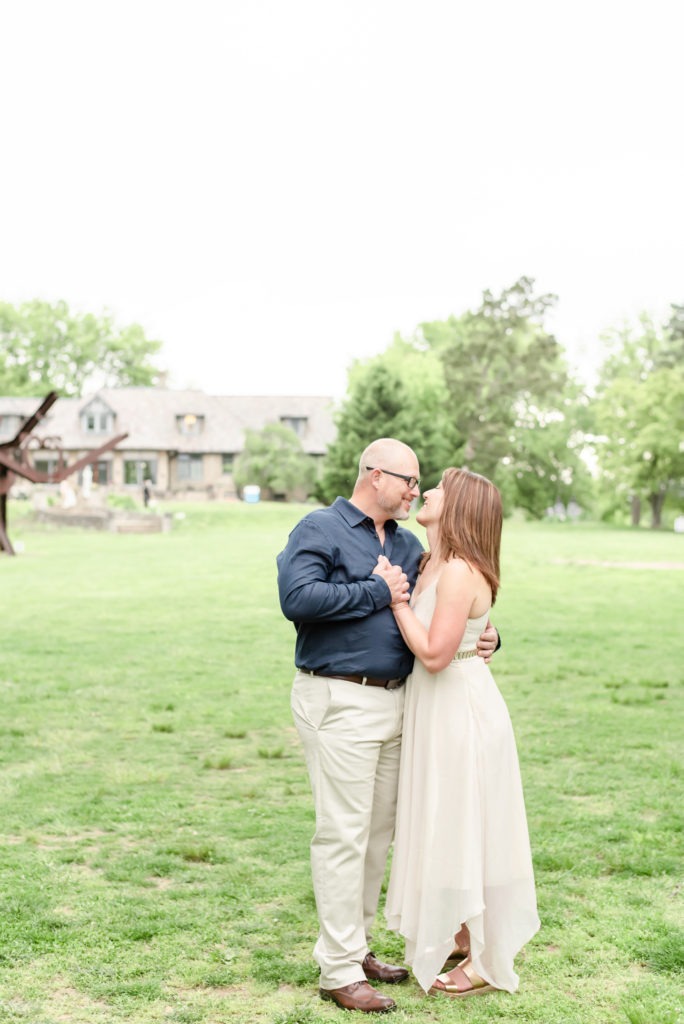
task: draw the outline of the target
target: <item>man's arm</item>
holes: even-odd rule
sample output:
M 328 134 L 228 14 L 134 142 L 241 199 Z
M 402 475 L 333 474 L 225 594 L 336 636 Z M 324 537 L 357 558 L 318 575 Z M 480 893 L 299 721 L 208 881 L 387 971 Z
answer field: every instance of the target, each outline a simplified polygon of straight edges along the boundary
M 294 622 L 303 622 L 363 618 L 399 599 L 401 594 L 408 588 L 408 582 L 400 567 L 396 566 L 388 578 L 371 573 L 364 579 L 345 582 L 332 582 L 331 578 L 335 565 L 333 552 L 324 532 L 314 523 L 304 519 L 291 533 L 285 548 L 278 557 L 278 585 L 281 608 L 285 617 Z

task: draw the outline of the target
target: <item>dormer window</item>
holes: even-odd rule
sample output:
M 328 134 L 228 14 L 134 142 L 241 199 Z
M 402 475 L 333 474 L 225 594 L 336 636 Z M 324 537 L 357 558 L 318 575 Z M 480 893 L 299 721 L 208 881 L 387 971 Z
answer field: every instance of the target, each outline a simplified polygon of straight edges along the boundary
M 100 400 L 94 400 L 83 409 L 80 414 L 81 429 L 88 434 L 104 434 L 111 433 L 114 428 L 114 413 L 105 403 Z
M 204 423 L 204 416 L 191 413 L 187 413 L 176 417 L 177 427 L 180 433 L 186 436 L 197 436 L 203 431 Z
M 107 432 L 110 417 L 106 414 L 88 414 L 85 418 L 85 430 L 89 433 L 103 433 Z
M 285 416 L 281 416 L 280 419 L 281 424 L 291 429 L 300 438 L 304 436 L 308 422 L 308 417 Z

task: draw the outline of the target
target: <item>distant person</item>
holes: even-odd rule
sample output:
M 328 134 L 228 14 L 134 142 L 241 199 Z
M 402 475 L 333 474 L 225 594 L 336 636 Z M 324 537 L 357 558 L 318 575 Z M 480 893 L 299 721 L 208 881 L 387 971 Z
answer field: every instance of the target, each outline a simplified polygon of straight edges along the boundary
M 423 548 L 414 534 L 396 523 L 408 519 L 413 501 L 419 496 L 419 462 L 413 450 L 396 439 L 382 438 L 371 443 L 361 455 L 356 483 L 350 501 L 339 496 L 330 507 L 309 512 L 295 527 L 278 559 L 278 585 L 282 611 L 296 626 L 295 674 L 291 699 L 294 719 L 305 753 L 314 799 L 317 824 L 311 846 L 311 863 L 320 931 L 313 955 L 320 967 L 320 995 L 345 1009 L 372 1013 L 392 1010 L 397 1004 L 371 986 L 368 981 L 398 983 L 409 977 L 407 969 L 382 963 L 370 949 L 370 930 L 375 917 L 394 826 L 404 701 L 404 683 L 414 661 L 402 638 L 390 605 L 407 601 L 417 575 Z M 483 657 L 490 658 L 499 638 L 484 618 L 478 646 Z M 378 562 L 384 554 L 393 564 Z
M 143 497 L 144 507 L 146 508 L 149 506 L 151 498 L 151 482 L 149 479 L 145 479 L 143 486 Z
M 516 991 L 519 979 L 514 970 L 514 957 L 539 928 L 531 855 L 516 745 L 508 710 L 485 661 L 477 656 L 478 638 L 487 625 L 498 588 L 502 509 L 499 491 L 490 481 L 466 470 L 449 468 L 436 488 L 426 491 L 417 521 L 426 527 L 429 546 L 410 604 L 393 598 L 392 609 L 403 638 L 417 658 L 407 683 L 395 842 L 386 906 L 387 924 L 406 938 L 406 958 L 424 991 L 448 997 L 463 997 L 496 989 Z M 462 961 L 444 974 L 439 971 L 460 955 Z
M 92 489 L 93 477 L 93 471 L 91 466 L 87 463 L 82 472 L 82 497 L 87 501 L 90 497 Z
M 62 508 L 66 510 L 74 508 L 77 503 L 76 493 L 68 480 L 62 480 L 59 486 Z

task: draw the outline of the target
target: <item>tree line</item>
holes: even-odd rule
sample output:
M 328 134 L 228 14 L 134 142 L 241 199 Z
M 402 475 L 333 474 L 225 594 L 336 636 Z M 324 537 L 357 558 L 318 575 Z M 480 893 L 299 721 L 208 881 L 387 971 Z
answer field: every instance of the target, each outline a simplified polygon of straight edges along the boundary
M 619 521 L 627 515 L 636 526 L 648 506 L 651 525 L 658 528 L 668 507 L 675 514 L 684 510 L 684 306 L 672 304 L 670 319 L 660 325 L 644 314 L 637 324 L 613 330 L 603 339 L 606 354 L 594 388 L 588 390 L 570 373 L 564 350 L 545 323 L 558 297 L 535 293 L 534 281 L 524 276 L 498 295 L 486 290 L 478 307 L 444 320 L 421 323 L 410 337 L 396 336 L 385 351 L 372 359 L 356 361 L 350 369 L 347 393 L 336 414 L 337 435 L 318 478 L 293 431 L 278 424 L 247 433 L 245 447 L 233 473 L 238 487 L 254 482 L 270 492 L 287 495 L 303 488 L 324 504 L 352 492 L 359 453 L 374 437 L 398 436 L 419 453 L 423 488 L 435 485 L 445 465 L 466 466 L 491 478 L 501 490 L 506 510 L 521 509 L 532 518 L 542 518 L 550 507 L 576 505 L 588 514 Z M 73 314 L 64 302 L 53 304 L 37 300 L 16 307 L 0 302 L 0 395 L 39 395 L 53 389 L 67 395 L 79 395 L 94 377 L 101 386 L 156 385 L 163 376 L 153 363 L 162 343 L 148 339 L 139 324 L 119 329 L 110 315 Z
M 162 342 L 147 338 L 142 327 L 137 324 L 120 327 L 108 311 L 100 314 L 72 312 L 65 301 L 53 303 L 41 300 L 33 300 L 16 306 L 0 301 L 0 395 L 41 397 L 53 389 L 66 397 L 81 395 L 94 379 L 99 387 L 132 386 L 153 386 L 159 382 L 160 372 L 153 364 L 153 357 L 162 349 Z
M 564 349 L 544 324 L 558 297 L 550 294 L 536 295 L 533 280 L 524 276 L 499 295 L 485 290 L 479 307 L 443 321 L 422 322 L 411 337 L 396 336 L 385 352 L 370 360 L 358 361 L 350 369 L 347 394 L 336 416 L 337 438 L 328 451 L 322 475 L 312 486 L 312 496 L 326 504 L 353 490 L 359 454 L 372 439 L 382 436 L 399 437 L 416 450 L 420 459 L 423 488 L 435 485 L 446 465 L 465 466 L 492 479 L 501 490 L 506 510 L 520 509 L 533 518 L 541 518 L 552 508 L 574 506 L 588 515 L 619 522 L 628 517 L 638 526 L 644 506 L 649 506 L 651 526 L 660 527 L 668 502 L 674 514 L 684 511 L 684 306 L 673 305 L 668 323 L 657 324 L 644 314 L 637 325 L 613 330 L 603 339 L 606 355 L 593 390 L 588 390 L 570 373 Z M 279 475 L 278 487 L 297 479 L 299 442 L 273 427 L 249 438 L 237 473 L 246 478 L 255 468 L 250 451 L 261 448 L 260 467 L 265 466 L 264 445 L 288 449 L 259 482 L 268 487 L 268 472 Z

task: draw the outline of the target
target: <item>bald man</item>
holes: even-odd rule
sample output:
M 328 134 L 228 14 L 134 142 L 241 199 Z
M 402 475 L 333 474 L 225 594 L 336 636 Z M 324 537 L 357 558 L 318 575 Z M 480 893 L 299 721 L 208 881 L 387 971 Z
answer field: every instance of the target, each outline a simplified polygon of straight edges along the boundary
M 408 978 L 408 970 L 380 962 L 369 948 L 370 931 L 376 912 L 395 820 L 405 681 L 414 661 L 398 630 L 389 604 L 410 598 L 423 549 L 415 534 L 397 525 L 408 518 L 413 501 L 420 496 L 419 463 L 414 450 L 394 438 L 381 438 L 371 443 L 361 455 L 357 480 L 350 500 L 340 497 L 329 507 L 311 512 L 295 526 L 277 560 L 279 595 L 283 614 L 296 625 L 295 674 L 291 699 L 293 716 L 304 749 L 314 800 L 317 827 L 311 844 L 312 876 L 321 931 L 313 952 L 320 969 L 320 995 L 345 1009 L 387 1013 L 397 1004 L 371 986 L 368 981 L 396 983 Z M 498 644 L 498 633 L 490 626 L 480 638 L 478 652 L 488 659 Z

